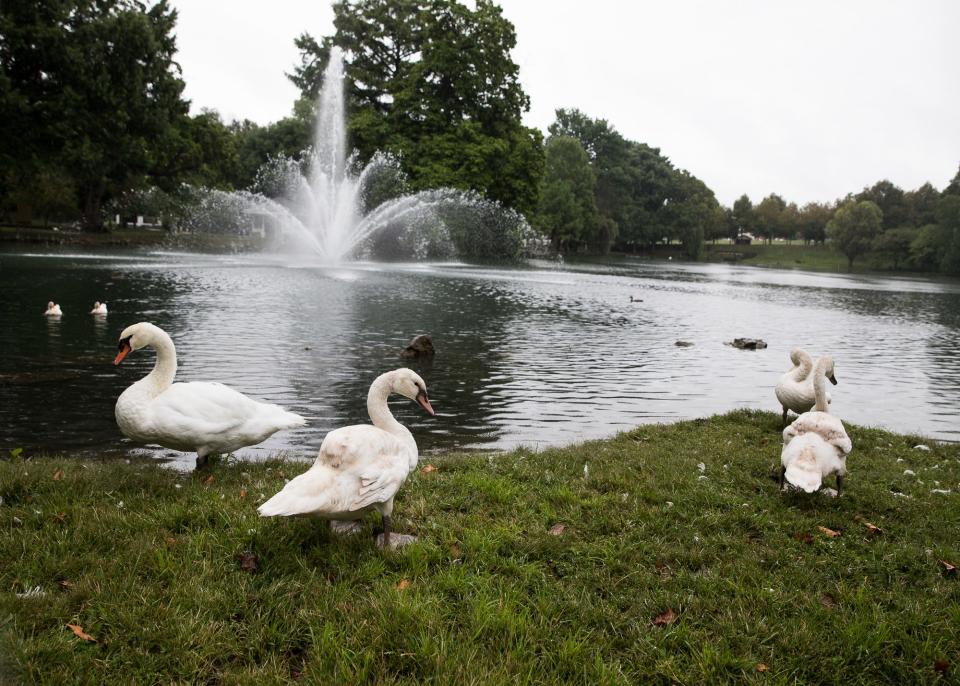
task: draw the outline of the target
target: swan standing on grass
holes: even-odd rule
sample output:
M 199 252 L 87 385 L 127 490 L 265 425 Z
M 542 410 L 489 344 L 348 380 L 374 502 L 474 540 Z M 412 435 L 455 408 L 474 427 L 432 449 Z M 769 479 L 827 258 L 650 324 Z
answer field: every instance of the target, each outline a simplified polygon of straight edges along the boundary
M 782 422 L 786 427 L 788 410 L 792 410 L 798 414 L 809 411 L 815 405 L 814 382 L 811 372 L 814 366 L 811 356 L 805 351 L 799 348 L 794 348 L 790 353 L 790 359 L 794 365 L 793 369 L 782 375 L 775 389 L 776 396 L 783 408 Z M 836 380 L 832 373 L 829 377 L 831 383 L 836 384 Z M 828 391 L 825 400 L 829 404 L 832 399 Z
M 125 390 L 116 402 L 115 413 L 117 424 L 125 436 L 139 442 L 156 444 L 179 451 L 197 453 L 196 468 L 206 467 L 208 455 L 231 452 L 243 447 L 258 444 L 277 431 L 305 425 L 305 419 L 276 405 L 256 401 L 220 383 L 206 382 L 173 383 L 177 367 L 175 347 L 169 335 L 157 326 L 144 322 L 127 327 L 120 335 L 119 350 L 113 364 L 118 365 L 128 353 L 146 346 L 154 347 L 158 357 L 151 373 Z
M 44 314 L 46 316 L 59 316 L 63 314 L 60 306 L 52 301 L 48 301 L 47 308 Z
M 814 492 L 821 486 L 823 478 L 836 473 L 837 495 L 841 494 L 843 477 L 846 473 L 846 459 L 852 448 L 852 444 L 840 420 L 827 412 L 825 380 L 833 377 L 833 359 L 825 355 L 817 361 L 813 379 L 816 399 L 814 409 L 801 415 L 783 431 L 783 447 L 781 455 L 780 488 L 784 488 L 784 480 L 808 493 Z
M 98 314 L 105 315 L 108 313 L 106 303 L 102 303 L 99 301 L 95 301 L 94 305 L 89 314 Z
M 421 377 L 406 367 L 380 375 L 372 384 L 367 395 L 367 409 L 373 425 L 353 425 L 332 431 L 324 438 L 316 461 L 307 471 L 291 480 L 283 489 L 258 508 L 260 516 L 312 515 L 339 523 L 355 522 L 372 510 L 377 510 L 382 517 L 383 531 L 379 544 L 386 548 L 397 547 L 416 540 L 413 536 L 395 535 L 399 540 L 391 541 L 391 518 L 395 494 L 418 463 L 418 448 L 412 433 L 393 417 L 386 402 L 390 394 L 397 393 L 417 402 L 431 416 L 435 413 L 428 399 L 425 384 Z M 350 525 L 341 525 L 335 529 L 348 530 Z

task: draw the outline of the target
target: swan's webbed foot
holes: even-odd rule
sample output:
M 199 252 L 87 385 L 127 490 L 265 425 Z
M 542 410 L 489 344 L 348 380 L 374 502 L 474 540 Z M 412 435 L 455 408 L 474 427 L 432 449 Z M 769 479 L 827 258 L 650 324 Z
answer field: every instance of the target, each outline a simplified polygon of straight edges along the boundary
M 788 410 L 784 405 L 782 415 L 782 428 L 786 428 L 787 424 Z
M 842 490 L 842 483 L 843 479 L 842 475 L 838 473 L 836 477 L 836 485 L 837 497 L 841 496 Z
M 391 516 L 382 516 L 383 529 L 383 533 L 377 536 L 376 541 L 378 547 L 395 550 L 418 540 L 416 536 L 401 534 L 391 533 L 391 525 L 392 521 Z

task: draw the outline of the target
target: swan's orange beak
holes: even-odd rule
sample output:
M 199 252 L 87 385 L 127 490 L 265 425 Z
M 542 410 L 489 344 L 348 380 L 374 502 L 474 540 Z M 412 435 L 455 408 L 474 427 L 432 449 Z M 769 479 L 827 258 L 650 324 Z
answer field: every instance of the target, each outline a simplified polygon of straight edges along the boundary
M 435 412 L 432 407 L 425 392 L 421 391 L 416 395 L 416 401 L 426 412 L 432 416 L 435 416 Z
M 114 360 L 114 365 L 118 365 L 125 357 L 131 350 L 131 348 L 128 341 L 124 340 L 120 344 L 119 352 L 118 353 Z

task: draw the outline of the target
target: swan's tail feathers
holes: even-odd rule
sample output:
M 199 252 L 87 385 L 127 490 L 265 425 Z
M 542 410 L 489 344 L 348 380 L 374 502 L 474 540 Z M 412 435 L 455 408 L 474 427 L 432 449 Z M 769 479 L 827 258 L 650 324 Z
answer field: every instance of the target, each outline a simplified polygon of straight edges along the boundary
M 295 413 L 287 411 L 283 411 L 282 417 L 284 421 L 283 429 L 287 429 L 294 428 L 306 425 L 307 421 L 305 418 Z
M 796 459 L 789 460 L 784 475 L 788 482 L 806 492 L 811 493 L 819 489 L 822 483 L 822 473 L 817 463 L 814 449 L 810 446 L 804 446 Z
M 289 516 L 303 514 L 298 505 L 298 499 L 291 498 L 283 491 L 281 491 L 258 507 L 258 513 L 261 517 L 284 516 Z

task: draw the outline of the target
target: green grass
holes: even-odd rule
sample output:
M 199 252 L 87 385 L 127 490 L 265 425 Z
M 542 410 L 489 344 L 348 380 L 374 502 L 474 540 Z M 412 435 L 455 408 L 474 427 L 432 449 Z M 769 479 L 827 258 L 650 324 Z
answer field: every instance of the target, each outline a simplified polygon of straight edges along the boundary
M 709 244 L 704 245 L 704 260 L 709 261 L 734 261 L 739 264 L 783 268 L 791 268 L 820 271 L 849 272 L 847 257 L 831 246 L 779 243 L 769 244 L 755 243 L 751 245 Z M 865 256 L 855 261 L 854 271 L 860 271 L 879 268 Z
M 395 552 L 377 550 L 367 536 L 335 539 L 321 521 L 301 519 L 259 520 L 254 508 L 306 464 L 219 462 L 209 482 L 147 464 L 46 457 L 0 463 L 0 682 L 274 684 L 300 679 L 302 683 L 461 684 L 956 683 L 960 667 L 960 579 L 946 574 L 938 559 L 960 563 L 960 446 L 928 442 L 932 451 L 912 449 L 921 439 L 849 426 L 854 445 L 843 498 L 778 493 L 773 477 L 779 462 L 779 418 L 771 413 L 737 412 L 709 419 L 640 428 L 612 439 L 543 452 L 430 456 L 437 471 L 412 474 L 397 500 L 396 529 L 420 536 L 421 542 Z M 65 626 L 80 625 L 96 642 L 82 641 Z M 659 627 L 652 620 L 670 608 L 677 618 Z M 255 554 L 256 570 L 242 570 L 243 553 Z M 45 595 L 21 599 L 15 595 L 38 585 Z M 819 525 L 841 533 L 834 539 L 817 530 Z M 879 526 L 883 533 L 871 536 L 865 523 Z

